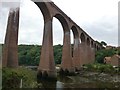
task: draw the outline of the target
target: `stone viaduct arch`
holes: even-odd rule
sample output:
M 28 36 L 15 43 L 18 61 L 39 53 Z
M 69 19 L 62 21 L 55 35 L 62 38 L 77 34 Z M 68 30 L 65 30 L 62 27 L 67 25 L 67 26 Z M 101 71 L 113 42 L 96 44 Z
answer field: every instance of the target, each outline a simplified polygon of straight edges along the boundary
M 95 56 L 95 47 L 98 51 L 98 47 L 101 47 L 83 30 L 71 19 L 61 10 L 52 2 L 34 2 L 40 9 L 43 15 L 44 19 L 44 32 L 42 46 L 40 63 L 38 69 L 38 76 L 41 77 L 41 76 L 56 77 L 56 72 L 54 60 L 53 51 L 53 42 L 52 29 L 52 25 L 53 17 L 57 18 L 60 22 L 63 28 L 64 35 L 63 40 L 63 50 L 62 55 L 61 70 L 64 71 L 71 73 L 75 71 L 75 69 L 80 69 L 83 64 L 91 63 L 94 62 Z M 3 57 L 3 66 L 6 67 L 6 66 L 13 67 L 17 67 L 18 65 L 17 47 L 18 39 L 19 13 L 19 9 L 17 9 L 16 12 L 11 13 L 9 17 L 7 31 L 5 41 Z M 72 30 L 74 38 L 74 45 L 73 52 L 73 56 L 72 58 L 71 52 L 71 48 L 70 33 L 70 29 Z M 14 9 L 13 11 L 15 11 Z M 15 15 L 17 16 L 14 16 Z

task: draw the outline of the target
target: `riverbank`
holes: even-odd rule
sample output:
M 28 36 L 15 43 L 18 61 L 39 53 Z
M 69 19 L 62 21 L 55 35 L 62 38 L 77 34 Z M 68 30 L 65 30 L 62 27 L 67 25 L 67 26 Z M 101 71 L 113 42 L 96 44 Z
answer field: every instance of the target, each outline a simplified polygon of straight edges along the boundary
M 116 74 L 118 73 L 112 74 L 114 73 L 108 73 L 93 71 L 88 71 L 83 69 L 83 70 L 76 72 L 77 73 L 73 76 L 60 76 L 58 72 L 57 79 L 57 81 L 56 82 L 48 81 L 44 81 L 44 84 L 43 82 L 37 83 L 37 77 L 36 79 L 37 73 L 37 71 L 33 70 L 23 67 L 21 68 L 22 67 L 15 69 L 7 68 L 3 68 L 3 85 L 5 88 L 8 87 L 17 88 L 15 87 L 19 88 L 20 84 L 20 82 L 21 78 L 23 82 L 22 83 L 22 88 L 51 88 L 49 87 L 56 88 L 120 88 L 120 75 Z M 18 83 L 16 87 L 16 79 Z M 11 86 L 12 84 L 13 86 L 13 87 Z
M 67 76 L 73 80 L 73 83 L 69 85 L 68 83 L 68 86 L 72 87 L 76 88 L 74 87 L 81 88 L 120 88 L 120 75 L 116 74 L 113 75 L 108 73 L 103 73 L 95 72 L 85 71 L 81 71 L 80 73 L 75 76 Z

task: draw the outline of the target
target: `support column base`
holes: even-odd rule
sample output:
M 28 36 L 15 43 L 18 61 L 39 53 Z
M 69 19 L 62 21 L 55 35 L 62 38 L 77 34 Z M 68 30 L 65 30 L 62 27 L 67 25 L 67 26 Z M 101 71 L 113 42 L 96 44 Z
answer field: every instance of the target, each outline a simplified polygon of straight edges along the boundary
M 82 70 L 82 66 L 76 66 L 75 68 L 75 72 L 78 71 Z
M 42 80 L 52 81 L 56 81 L 57 79 L 57 73 L 54 71 L 42 70 L 38 70 L 37 75 L 37 81 L 40 82 Z
M 63 69 L 61 68 L 59 72 L 60 75 L 65 76 L 74 76 L 75 74 L 75 69 L 74 68 L 68 69 Z

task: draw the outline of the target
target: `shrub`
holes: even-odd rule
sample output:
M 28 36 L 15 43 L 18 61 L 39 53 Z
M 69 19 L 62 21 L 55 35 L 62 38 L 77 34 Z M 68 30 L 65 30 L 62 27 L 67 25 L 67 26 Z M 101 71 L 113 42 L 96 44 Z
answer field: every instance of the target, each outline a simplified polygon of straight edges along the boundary
M 111 73 L 115 72 L 115 69 L 110 65 L 103 64 L 95 63 L 93 64 L 87 64 L 83 67 L 86 67 L 85 70 L 90 71 L 95 71 L 100 72 Z
M 23 88 L 31 88 L 35 87 L 33 86 L 36 81 L 36 72 L 25 68 L 15 68 L 17 69 L 9 68 L 3 68 L 2 71 L 2 87 L 5 88 L 19 88 L 20 86 L 20 82 L 22 78 L 23 84 L 23 86 L 22 84 Z
M 97 56 L 95 58 L 96 62 L 100 63 L 104 63 L 104 58 L 110 56 L 112 56 L 117 53 L 116 49 L 107 49 L 109 50 L 105 49 L 104 49 L 97 51 L 95 56 Z

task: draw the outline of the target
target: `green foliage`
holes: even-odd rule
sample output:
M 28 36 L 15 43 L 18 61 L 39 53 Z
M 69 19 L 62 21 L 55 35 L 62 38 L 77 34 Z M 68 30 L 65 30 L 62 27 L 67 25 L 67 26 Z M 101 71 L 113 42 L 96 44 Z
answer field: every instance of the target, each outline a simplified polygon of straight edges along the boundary
M 112 56 L 117 53 L 116 50 L 117 49 L 107 49 L 109 50 L 105 49 L 104 49 L 97 51 L 95 57 L 96 55 L 95 61 L 96 59 L 96 62 L 100 63 L 104 63 L 104 58 L 110 56 Z
M 36 79 L 36 72 L 25 68 L 15 68 L 17 69 L 13 68 L 15 69 L 11 68 L 3 68 L 2 71 L 2 88 L 19 88 L 20 86 L 20 82 L 22 78 L 23 83 L 23 87 L 21 88 L 34 88 L 35 87 Z
M 40 52 L 41 54 L 40 50 L 41 52 L 40 48 L 41 50 L 41 46 L 35 45 L 19 45 L 18 51 L 19 59 L 19 64 L 22 65 L 29 65 L 34 66 L 39 64 L 40 58 Z
M 87 64 L 84 66 L 85 70 L 90 71 L 95 71 L 109 73 L 115 73 L 116 72 L 115 68 L 112 67 L 112 65 L 108 65 L 104 64 L 95 63 L 93 64 Z
M 118 49 L 118 55 L 120 55 L 120 49 Z
M 40 61 L 41 47 L 42 46 L 34 45 L 19 45 L 18 49 L 19 61 L 19 65 L 23 65 L 28 66 L 26 65 L 33 66 L 38 66 Z M 55 64 L 60 64 L 61 63 L 62 55 L 62 45 L 55 45 L 54 48 L 54 56 Z
M 107 43 L 103 41 L 101 41 L 102 46 L 107 46 Z
M 62 45 L 55 45 L 54 48 L 54 56 L 55 64 L 60 64 L 61 63 L 62 55 Z

